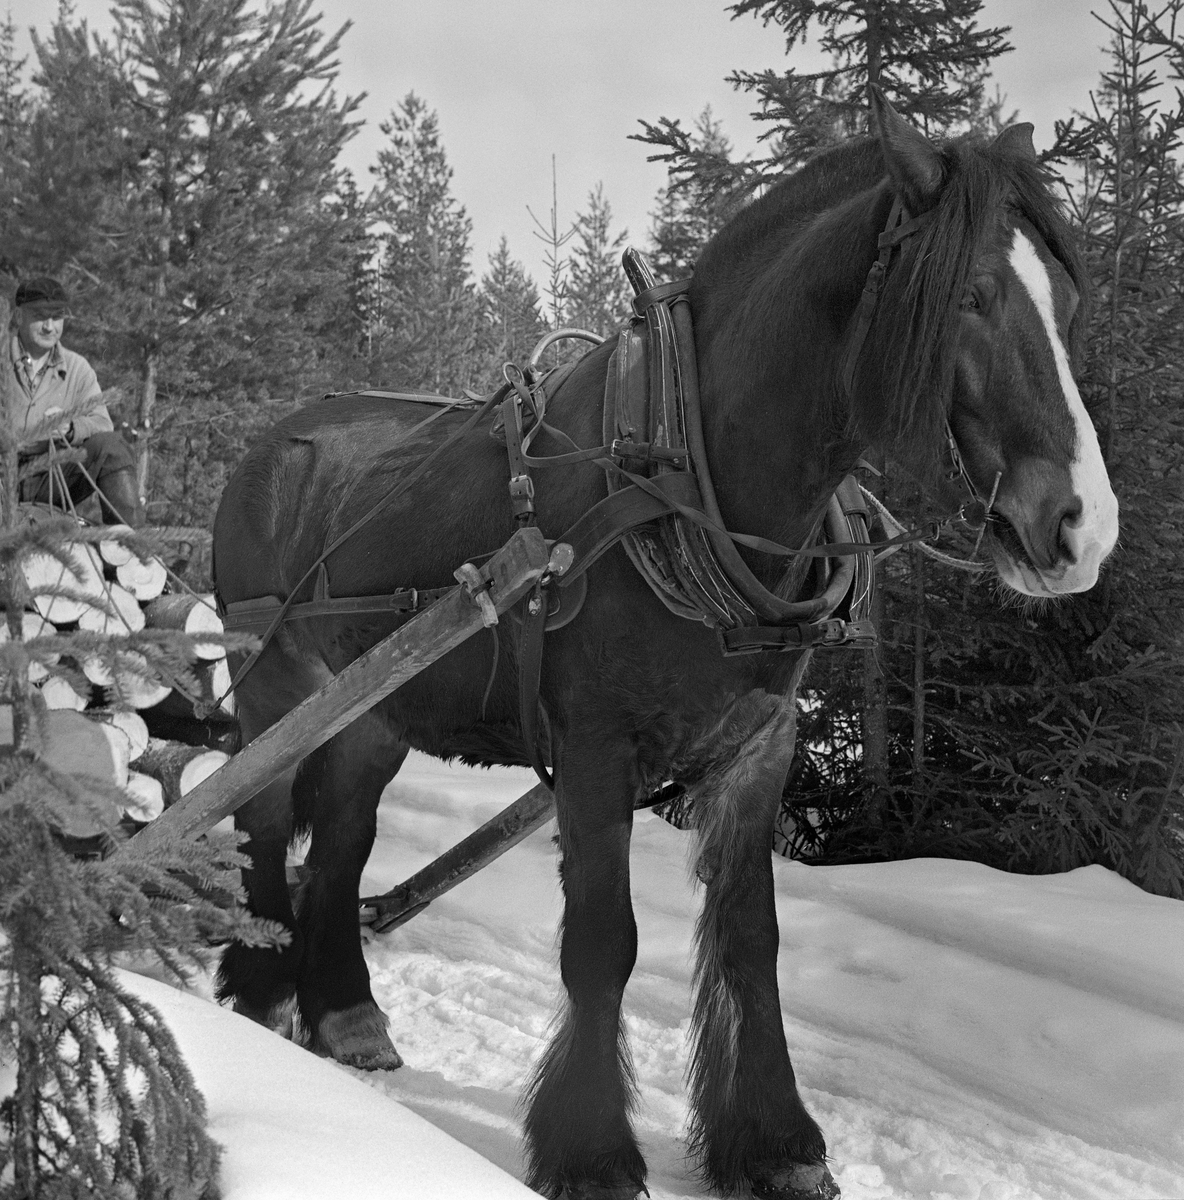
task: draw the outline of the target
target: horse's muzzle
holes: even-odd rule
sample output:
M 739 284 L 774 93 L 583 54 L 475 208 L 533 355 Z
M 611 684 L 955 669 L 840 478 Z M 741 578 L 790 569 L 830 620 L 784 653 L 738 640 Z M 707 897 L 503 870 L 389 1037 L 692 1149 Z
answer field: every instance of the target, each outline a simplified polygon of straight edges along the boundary
M 1051 597 L 1087 591 L 1096 584 L 1101 566 L 1116 545 L 1118 533 L 1118 503 L 1104 475 L 1100 480 L 1076 478 L 1079 473 L 1043 460 L 1029 459 L 1018 464 L 1001 490 L 995 509 L 1007 521 L 1007 529 L 995 528 L 991 549 L 1000 580 L 1016 591 L 1033 597 Z

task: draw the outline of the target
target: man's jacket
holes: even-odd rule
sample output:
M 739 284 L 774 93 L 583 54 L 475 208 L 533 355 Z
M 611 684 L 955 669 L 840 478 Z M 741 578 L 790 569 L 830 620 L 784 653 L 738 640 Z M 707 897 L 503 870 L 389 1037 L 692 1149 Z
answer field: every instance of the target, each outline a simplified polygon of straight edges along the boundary
M 20 400 L 15 416 L 18 436 L 22 444 L 40 441 L 56 434 L 65 434 L 72 421 L 74 426 L 73 441 L 79 444 L 95 433 L 112 431 L 113 423 L 102 399 L 102 390 L 93 369 L 84 357 L 57 344 L 50 353 L 48 361 L 38 378 L 30 380 L 22 356 L 22 348 L 17 334 L 13 332 L 10 339 L 10 349 Z

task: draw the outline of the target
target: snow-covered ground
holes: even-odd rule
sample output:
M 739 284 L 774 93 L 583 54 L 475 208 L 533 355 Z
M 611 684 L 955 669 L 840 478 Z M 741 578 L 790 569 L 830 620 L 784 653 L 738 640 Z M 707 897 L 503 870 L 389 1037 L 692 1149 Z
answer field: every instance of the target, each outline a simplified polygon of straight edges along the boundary
M 875 866 L 815 868 L 774 860 L 782 940 L 780 978 L 787 1033 L 803 1095 L 827 1134 L 834 1172 L 848 1200 L 1177 1200 L 1184 1197 L 1184 904 L 1148 895 L 1099 867 L 1048 877 L 1011 876 L 972 864 L 930 860 Z M 210 1103 L 215 1135 L 227 1146 L 225 1200 L 295 1197 L 501 1197 L 526 1191 L 398 1107 L 392 1099 L 510 1174 L 520 1176 L 517 1100 L 558 1001 L 555 932 L 560 910 L 552 827 L 546 827 L 406 925 L 368 943 L 374 989 L 407 1067 L 373 1076 L 321 1062 L 240 1019 L 145 981 L 146 996 L 161 999 Z M 686 1040 L 689 1014 L 690 939 L 696 900 L 686 864 L 691 837 L 642 812 L 635 825 L 631 874 L 641 949 L 625 1002 L 641 1092 L 638 1128 L 648 1159 L 653 1200 L 705 1196 L 684 1162 Z M 528 771 L 467 771 L 413 755 L 386 794 L 364 886 L 377 891 L 396 884 L 533 785 Z
M 124 974 L 124 982 L 160 1010 L 182 1046 L 186 1060 L 207 1101 L 211 1135 L 223 1146 L 221 1182 L 223 1200 L 528 1200 L 535 1194 L 490 1162 L 404 1106 L 380 1096 L 336 1066 L 199 996 L 186 994 L 154 979 Z

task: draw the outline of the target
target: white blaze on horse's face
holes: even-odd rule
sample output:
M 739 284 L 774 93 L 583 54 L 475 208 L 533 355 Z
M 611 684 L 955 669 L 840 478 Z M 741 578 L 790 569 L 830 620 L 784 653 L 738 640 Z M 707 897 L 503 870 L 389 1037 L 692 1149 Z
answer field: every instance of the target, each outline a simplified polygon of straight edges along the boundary
M 1021 593 L 1042 598 L 1088 590 L 1096 583 L 1100 566 L 1116 545 L 1118 533 L 1118 503 L 1108 477 L 1097 436 L 1072 375 L 1068 354 L 1058 326 L 1053 284 L 1049 270 L 1032 240 L 1020 228 L 1015 228 L 1007 260 L 1039 316 L 1055 370 L 1055 378 L 1042 380 L 1045 386 L 1053 385 L 1061 395 L 1047 398 L 1053 403 L 1060 399 L 1067 408 L 1073 432 L 1073 449 L 1068 466 L 1070 495 L 1062 504 L 1062 514 L 1051 535 L 1061 552 L 1053 556 L 1033 552 L 1039 534 L 1033 531 L 1040 505 L 1024 496 L 1019 488 L 1003 488 L 997 508 L 1008 518 L 1028 553 L 1028 561 L 1022 561 L 996 542 L 993 556 L 1002 581 Z M 1023 463 L 1016 475 L 1024 476 Z M 1039 474 L 1030 468 L 1027 475 Z

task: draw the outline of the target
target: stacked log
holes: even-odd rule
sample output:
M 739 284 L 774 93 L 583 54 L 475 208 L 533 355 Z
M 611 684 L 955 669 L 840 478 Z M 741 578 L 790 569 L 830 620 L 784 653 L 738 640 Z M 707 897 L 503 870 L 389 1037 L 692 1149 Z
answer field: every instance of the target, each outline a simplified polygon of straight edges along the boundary
M 132 531 L 113 525 L 110 538 L 95 544 L 74 544 L 65 563 L 45 553 L 28 556 L 23 567 L 33 611 L 23 615 L 23 638 L 27 641 L 76 630 L 115 636 L 149 629 L 174 630 L 193 637 L 193 660 L 183 681 L 161 677 L 144 656 L 130 649 L 71 658 L 42 653 L 29 664 L 29 676 L 47 709 L 45 729 L 52 727 L 55 753 L 60 759 L 73 729 L 79 762 L 61 768 L 95 777 L 125 791 L 124 817 L 138 824 L 151 820 L 222 765 L 238 744 L 226 652 L 216 639 L 224 630 L 211 596 L 170 589 L 169 572 L 159 558 L 140 558 L 116 535 Z M 12 741 L 11 708 L 0 704 L 0 744 Z M 7 627 L 0 620 L 0 644 L 8 639 Z M 90 764 L 85 772 L 74 769 L 84 761 Z
M 213 597 L 196 597 L 190 594 L 173 593 L 158 595 L 147 603 L 145 612 L 147 624 L 155 628 L 179 630 L 196 638 L 202 634 L 223 634 L 223 625 L 213 605 Z M 225 659 L 225 650 L 216 642 L 204 642 L 196 639 L 193 646 L 194 654 L 203 661 L 217 661 Z
M 38 553 L 28 556 L 23 565 L 23 572 L 29 590 L 30 600 L 36 612 L 56 626 L 74 624 L 103 590 L 103 573 L 101 560 L 93 547 L 79 544 L 72 548 L 69 566 L 50 555 Z
M 110 736 L 110 728 L 79 713 L 66 710 L 56 710 L 43 713 L 40 723 L 40 759 L 53 770 L 90 784 L 86 805 L 70 805 L 56 810 L 64 832 L 70 839 L 86 839 L 99 833 L 115 815 L 109 793 L 113 783 L 118 786 L 127 773 L 124 735 Z M 11 744 L 13 735 L 12 706 L 0 705 L 0 740 Z
M 160 782 L 163 790 L 163 807 L 170 807 L 229 760 L 229 755 L 223 751 L 152 738 L 137 761 L 137 767 L 143 773 Z

